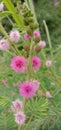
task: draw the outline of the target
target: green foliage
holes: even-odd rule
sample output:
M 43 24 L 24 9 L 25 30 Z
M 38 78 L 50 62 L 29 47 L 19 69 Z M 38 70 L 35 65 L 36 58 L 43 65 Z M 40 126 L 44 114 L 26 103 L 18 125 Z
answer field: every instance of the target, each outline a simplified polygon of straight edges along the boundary
M 46 34 L 43 23 L 43 20 L 45 20 L 49 29 L 50 35 L 52 42 L 53 47 L 55 47 L 55 48 L 60 45 L 61 41 L 61 16 L 60 18 L 61 14 L 61 0 L 59 0 L 59 5 L 57 7 L 53 5 L 53 0 L 42 0 L 44 1 L 40 0 L 38 0 L 34 2 L 35 4 L 35 9 L 37 16 L 37 17 L 39 24 L 41 34 L 42 38 L 42 39 L 46 39 L 47 42 L 46 35 Z M 48 41 L 47 44 L 48 46 Z
M 4 2 L 7 8 L 11 13 L 12 11 L 12 16 L 17 24 L 17 25 L 23 29 L 24 28 L 24 24 L 23 21 L 22 16 L 18 14 L 16 10 L 11 1 L 12 0 L 8 1 L 10 0 L 4 0 Z
M 53 73 L 51 69 L 47 69 L 44 65 L 45 60 L 43 55 L 42 54 L 43 51 L 41 51 L 41 53 L 39 55 L 42 59 L 43 64 L 39 71 L 36 74 L 36 70 L 34 73 L 34 78 L 39 80 L 41 83 L 40 89 L 41 89 L 44 95 L 38 95 L 38 93 L 37 92 L 37 97 L 32 98 L 34 99 L 24 101 L 25 105 L 24 110 L 26 114 L 26 122 L 23 126 L 21 130 L 61 130 L 61 122 L 60 124 L 61 118 L 61 101 L 60 103 L 61 95 L 61 87 L 60 89 L 61 83 L 61 77 L 60 79 L 61 71 L 60 73 L 61 65 L 61 60 L 60 62 L 61 54 L 60 56 L 61 51 L 59 47 L 57 50 L 53 50 L 55 54 L 54 61 L 55 66 L 52 66 L 53 71 Z M 14 89 L 13 84 L 13 83 L 17 83 L 17 81 L 24 81 L 26 77 L 26 74 L 17 74 L 10 69 L 10 61 L 11 57 L 7 53 L 6 55 L 4 51 L 2 54 L 1 52 L 0 63 L 0 129 L 3 130 L 16 130 L 17 128 L 17 127 L 14 121 L 13 114 L 9 112 L 9 111 L 12 101 L 18 98 L 21 100 L 23 100 L 22 99 L 19 93 L 19 89 L 17 85 Z M 52 38 L 56 32 L 53 31 L 56 29 L 57 29 L 56 39 L 55 40 L 57 40 L 57 33 L 59 39 L 59 34 L 61 33 L 58 27 L 61 27 L 60 23 L 59 25 L 57 24 L 61 22 L 61 20 L 57 21 L 57 16 L 59 17 L 60 14 L 58 15 L 56 6 L 55 8 L 53 5 L 53 3 L 47 0 L 42 0 L 44 1 L 37 0 L 39 1 L 35 2 L 35 8 L 37 4 L 39 4 L 38 9 L 36 7 L 37 16 L 39 21 L 39 24 L 41 20 L 41 26 L 40 27 L 42 38 L 46 39 L 45 28 L 44 30 L 43 20 L 46 20 L 46 22 L 49 28 L 51 36 L 52 41 L 55 41 Z M 16 26 L 21 28 L 19 29 L 24 29 L 24 25 L 22 21 L 23 21 L 22 17 L 16 12 L 16 7 L 15 9 L 11 1 L 11 0 L 4 0 L 4 2 L 8 11 L 2 12 L 0 12 L 0 17 L 5 20 L 6 15 L 7 17 L 9 16 L 10 20 L 15 21 L 15 23 L 19 26 Z M 49 100 L 45 98 L 45 93 L 48 89 L 52 94 L 52 99 L 49 99 Z M 6 84 L 5 86 L 2 82 L 2 80 L 6 79 L 8 82 L 7 86 Z M 46 51 L 46 50 L 50 51 L 52 49 L 50 48 L 46 48 L 44 51 L 44 55 Z M 29 0 L 30 4 L 30 9 L 31 7 L 34 12 L 32 4 Z M 52 57 L 48 55 L 47 54 L 47 58 L 49 59 Z M 31 122 L 28 122 L 30 124 L 27 124 L 27 121 L 29 121 L 31 118 Z M 60 11 L 60 6 L 58 8 Z M 49 12 L 46 10 L 49 9 Z M 39 19 L 40 17 L 42 19 L 40 20 Z M 54 9 L 52 8 L 54 7 Z M 58 51 L 59 49 L 59 53 Z M 45 57 L 46 59 L 46 55 Z M 54 74 L 55 72 L 55 76 Z M 41 5 L 40 4 L 41 2 Z M 40 8 L 41 7 L 41 10 Z M 2 16 L 3 15 L 5 16 Z M 60 38 L 61 40 L 61 37 Z M 50 45 L 51 47 L 51 44 Z
M 36 97 L 35 99 L 28 100 L 26 110 L 26 112 L 29 116 L 29 118 L 32 114 L 34 118 L 37 119 L 42 120 L 43 116 L 45 117 L 47 113 L 48 107 L 48 100 L 44 98 L 40 98 Z

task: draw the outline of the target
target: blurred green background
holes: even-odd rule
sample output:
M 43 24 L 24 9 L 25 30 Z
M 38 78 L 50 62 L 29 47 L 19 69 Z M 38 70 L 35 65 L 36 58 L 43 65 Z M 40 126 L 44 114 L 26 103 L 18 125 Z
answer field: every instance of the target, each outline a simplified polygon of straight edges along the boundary
M 49 29 L 51 39 L 53 47 L 55 47 L 55 48 L 61 44 L 61 0 L 34 0 L 35 6 L 35 10 L 37 15 L 38 23 L 39 21 L 40 30 L 42 38 L 42 39 L 46 40 L 46 35 L 43 23 L 43 20 L 45 20 Z

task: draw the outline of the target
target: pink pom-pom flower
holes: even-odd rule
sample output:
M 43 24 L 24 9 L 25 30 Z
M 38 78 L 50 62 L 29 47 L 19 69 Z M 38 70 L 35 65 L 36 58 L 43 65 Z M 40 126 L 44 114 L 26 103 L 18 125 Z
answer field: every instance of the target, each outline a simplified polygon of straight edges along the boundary
M 32 68 L 35 69 L 41 68 L 40 67 L 42 63 L 40 58 L 36 56 L 35 55 L 32 59 Z
M 27 82 L 22 83 L 20 87 L 20 95 L 24 97 L 25 98 L 33 98 L 31 97 L 35 96 L 35 91 L 36 91 L 34 83 L 30 81 L 25 81 Z
M 40 84 L 41 83 L 37 81 L 39 80 L 33 80 L 33 83 L 35 87 L 35 91 L 37 91 L 39 88 Z
M 52 98 L 52 96 L 49 91 L 46 91 L 46 98 Z
M 10 40 L 13 42 L 18 42 L 19 41 L 21 36 L 20 35 L 19 31 L 18 30 L 14 30 L 10 32 Z
M 15 117 L 15 122 L 19 125 L 21 125 L 25 123 L 25 114 L 21 111 L 19 112 L 18 112 L 14 115 Z
M 51 60 L 47 60 L 46 63 L 46 67 L 48 68 L 52 66 L 52 61 Z
M 30 40 L 30 35 L 29 34 L 25 34 L 24 37 L 25 40 Z
M 34 37 L 40 37 L 40 35 L 39 31 L 36 31 L 36 29 L 33 33 Z
M 4 5 L 2 1 L 0 4 L 0 12 L 3 11 Z
M 17 100 L 13 101 L 12 104 L 11 108 L 12 112 L 21 111 L 21 110 L 23 106 L 22 100 L 21 102 L 18 98 Z
M 38 45 L 42 46 L 40 47 L 42 48 L 46 47 L 46 42 L 44 41 L 40 41 Z
M 16 72 L 17 72 L 21 73 L 19 72 L 24 73 L 26 72 L 27 63 L 27 60 L 23 57 L 19 56 L 14 57 L 11 61 L 11 64 L 10 65 L 12 69 Z
M 7 51 L 9 48 L 9 44 L 7 40 L 6 39 L 2 39 L 1 41 L 0 39 L 0 50 L 5 51 Z

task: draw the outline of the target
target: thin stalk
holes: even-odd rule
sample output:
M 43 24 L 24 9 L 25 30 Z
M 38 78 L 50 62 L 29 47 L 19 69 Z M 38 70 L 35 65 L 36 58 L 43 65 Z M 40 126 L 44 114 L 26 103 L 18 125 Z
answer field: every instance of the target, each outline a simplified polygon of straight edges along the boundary
M 21 126 L 19 124 L 18 129 L 19 130 L 21 130 Z
M 13 43 L 13 46 L 16 51 L 18 55 L 22 55 L 21 54 L 15 45 Z
M 28 128 L 30 124 L 33 117 L 33 116 L 32 114 L 24 130 L 28 130 Z
M 10 41 L 9 37 L 7 33 L 1 23 L 0 24 L 0 31 L 8 40 L 9 41 Z
M 8 50 L 6 50 L 7 53 L 12 56 L 14 56 L 16 55 Z
M 11 20 L 9 16 L 7 16 L 8 19 L 11 25 L 14 26 L 14 24 L 12 20 Z
M 7 124 L 6 119 L 6 114 L 4 114 L 4 130 L 8 130 L 6 128 Z
M 50 53 L 53 60 L 53 56 L 52 47 L 50 36 L 48 28 L 44 19 L 43 22 L 45 28 L 48 41 L 48 42 L 50 49 Z
M 30 79 L 32 71 L 32 52 L 33 48 L 32 50 L 34 44 L 33 41 L 31 41 L 29 54 L 28 65 L 28 81 Z

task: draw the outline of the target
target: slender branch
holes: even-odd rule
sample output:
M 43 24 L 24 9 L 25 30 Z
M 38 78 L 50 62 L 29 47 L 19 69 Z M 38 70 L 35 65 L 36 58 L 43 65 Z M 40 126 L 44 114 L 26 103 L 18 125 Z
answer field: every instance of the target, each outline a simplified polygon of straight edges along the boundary
M 32 117 L 30 117 L 28 122 L 24 130 L 28 130 L 27 129 L 29 126 L 33 117 L 33 113 L 31 116 Z
M 53 59 L 53 57 L 52 46 L 50 36 L 48 28 L 46 24 L 45 20 L 43 20 L 44 26 L 46 31 L 48 42 L 50 49 L 50 51 L 52 59 Z

